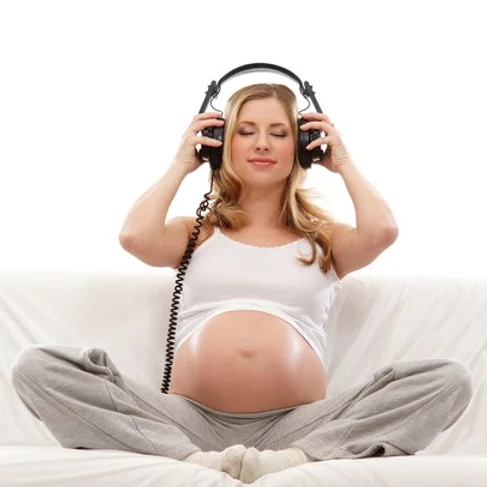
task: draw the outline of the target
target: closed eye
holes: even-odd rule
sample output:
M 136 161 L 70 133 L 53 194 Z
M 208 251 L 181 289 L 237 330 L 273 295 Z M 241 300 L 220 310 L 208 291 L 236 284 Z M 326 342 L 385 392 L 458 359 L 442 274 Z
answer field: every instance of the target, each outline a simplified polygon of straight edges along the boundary
M 271 135 L 282 138 L 287 137 L 287 134 L 271 134 Z M 240 132 L 240 135 L 244 135 L 244 136 L 248 135 L 252 135 L 254 133 L 246 133 Z

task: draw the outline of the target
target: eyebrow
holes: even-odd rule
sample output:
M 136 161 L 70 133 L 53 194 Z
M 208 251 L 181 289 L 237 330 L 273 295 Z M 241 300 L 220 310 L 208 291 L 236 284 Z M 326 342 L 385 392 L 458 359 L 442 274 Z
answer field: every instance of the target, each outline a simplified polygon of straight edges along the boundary
M 280 126 L 287 127 L 287 125 L 283 123 L 276 123 L 278 122 L 270 124 L 271 127 Z M 242 121 L 238 124 L 247 124 L 255 126 L 256 124 L 254 122 L 248 121 Z

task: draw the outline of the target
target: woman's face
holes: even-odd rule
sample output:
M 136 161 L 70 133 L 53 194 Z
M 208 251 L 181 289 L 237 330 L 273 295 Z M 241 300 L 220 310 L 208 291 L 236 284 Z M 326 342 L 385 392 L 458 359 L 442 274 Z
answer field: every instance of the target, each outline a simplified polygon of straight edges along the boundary
M 238 117 L 232 141 L 232 166 L 239 176 L 253 188 L 283 187 L 292 170 L 295 152 L 295 148 L 291 125 L 285 112 L 279 101 L 273 98 L 247 101 L 242 107 Z M 272 159 L 273 164 L 268 166 L 260 166 L 249 161 L 251 159 L 260 157 Z

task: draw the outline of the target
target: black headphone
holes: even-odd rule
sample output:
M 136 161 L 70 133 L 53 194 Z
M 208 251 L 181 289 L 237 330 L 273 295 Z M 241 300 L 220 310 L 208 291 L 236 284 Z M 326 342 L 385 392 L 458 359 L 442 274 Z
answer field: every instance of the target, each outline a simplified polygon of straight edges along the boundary
M 299 90 L 302 95 L 308 99 L 308 109 L 309 105 L 309 97 L 318 113 L 323 113 L 315 97 L 311 86 L 306 80 L 303 84 L 299 78 L 292 72 L 287 69 L 277 65 L 266 63 L 252 63 L 237 67 L 226 74 L 217 82 L 214 79 L 209 86 L 203 103 L 200 109 L 199 113 L 203 113 L 206 109 L 209 103 L 219 94 L 222 84 L 229 79 L 245 71 L 277 71 L 295 80 L 299 85 Z M 316 147 L 311 150 L 306 149 L 306 146 L 315 140 L 321 137 L 320 131 L 315 129 L 305 130 L 300 130 L 301 125 L 310 121 L 299 117 L 297 120 L 298 134 L 298 160 L 300 165 L 305 169 L 309 169 L 314 161 L 321 160 L 324 154 L 320 146 Z M 209 137 L 223 142 L 222 146 L 216 147 L 208 146 L 202 144 L 199 155 L 203 161 L 209 162 L 212 170 L 216 170 L 221 168 L 224 143 L 224 134 L 225 129 L 223 125 L 220 127 L 209 127 L 202 130 L 202 136 Z M 224 121 L 221 117 L 218 119 Z

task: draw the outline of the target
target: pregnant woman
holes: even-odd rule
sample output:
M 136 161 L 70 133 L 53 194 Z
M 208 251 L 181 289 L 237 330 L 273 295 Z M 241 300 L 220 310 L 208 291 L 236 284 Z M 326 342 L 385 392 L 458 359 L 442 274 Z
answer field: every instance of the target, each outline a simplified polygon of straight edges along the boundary
M 217 111 L 195 115 L 166 174 L 135 203 L 126 220 L 120 236 L 122 247 L 149 266 L 179 268 L 197 219 L 181 215 L 166 222 L 167 211 L 183 179 L 203 164 L 195 146 L 222 147 L 222 141 L 199 135 L 207 127 L 225 127 L 222 164 L 215 174 L 215 189 L 185 277 L 180 307 L 171 387 L 166 395 L 122 376 L 105 351 L 96 347 L 84 349 L 37 344 L 23 349 L 13 363 L 12 382 L 24 404 L 66 448 L 117 449 L 162 456 L 214 468 L 248 484 L 263 475 L 312 461 L 377 456 L 411 455 L 427 446 L 438 434 L 454 424 L 466 408 L 472 396 L 470 371 L 459 361 L 444 358 L 399 361 L 380 368 L 366 383 L 329 398 L 327 394 L 325 323 L 344 276 L 373 262 L 397 237 L 397 225 L 387 203 L 367 181 L 352 160 L 339 133 L 325 113 L 299 114 L 294 93 L 284 85 L 263 83 L 243 87 L 228 99 L 224 120 Z M 300 165 L 297 143 L 300 130 L 318 129 L 326 135 L 311 142 L 306 151 L 327 144 L 324 157 L 314 163 L 342 177 L 356 211 L 356 227 L 336 221 L 329 213 L 312 203 L 305 187 L 306 170 Z M 369 126 L 371 144 L 380 142 Z M 300 116 L 308 121 L 300 127 L 298 121 Z

